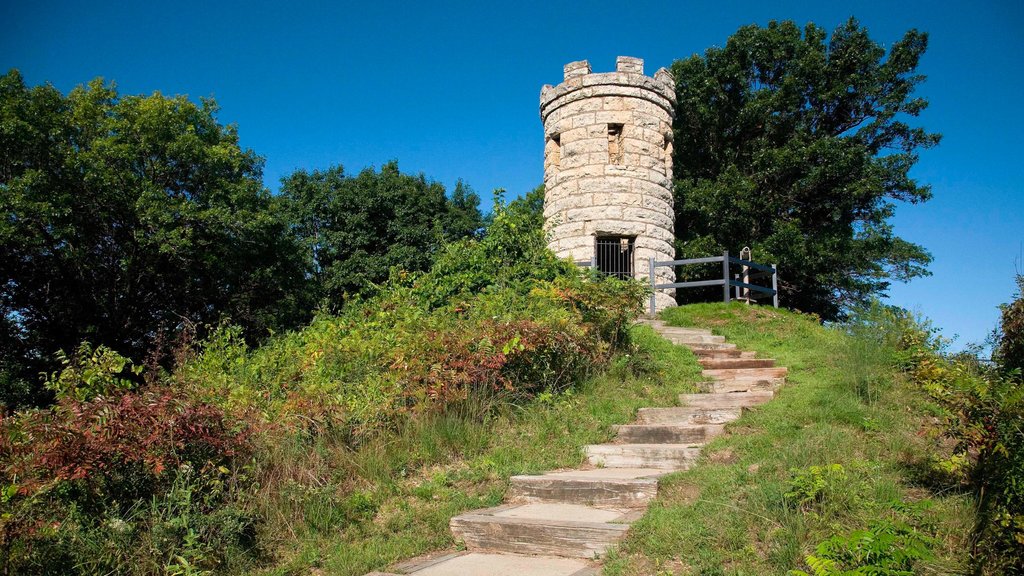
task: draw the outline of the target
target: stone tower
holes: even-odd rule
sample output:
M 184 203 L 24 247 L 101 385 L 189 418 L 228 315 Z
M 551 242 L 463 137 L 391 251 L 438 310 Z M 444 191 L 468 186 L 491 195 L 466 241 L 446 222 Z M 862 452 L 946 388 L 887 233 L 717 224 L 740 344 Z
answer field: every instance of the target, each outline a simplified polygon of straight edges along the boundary
M 564 81 L 557 86 L 546 85 L 541 89 L 540 110 L 545 136 L 544 181 L 546 191 L 544 213 L 550 248 L 559 256 L 595 264 L 602 271 L 622 277 L 630 276 L 648 282 L 650 258 L 661 261 L 674 260 L 674 220 L 672 188 L 672 123 L 675 100 L 674 82 L 668 71 L 662 68 L 652 77 L 644 76 L 642 59 L 619 56 L 615 72 L 593 74 L 587 61 L 572 62 L 564 66 Z M 657 310 L 674 305 L 674 290 L 658 290 L 655 296 Z M 675 283 L 674 271 L 671 267 L 655 267 L 657 284 Z

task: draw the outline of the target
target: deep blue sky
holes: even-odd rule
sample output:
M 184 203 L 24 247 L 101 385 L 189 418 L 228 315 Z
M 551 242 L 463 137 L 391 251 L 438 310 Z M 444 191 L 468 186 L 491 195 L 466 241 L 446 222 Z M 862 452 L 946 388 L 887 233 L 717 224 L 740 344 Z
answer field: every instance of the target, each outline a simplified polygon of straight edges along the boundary
M 451 187 L 461 177 L 489 203 L 491 189 L 501 187 L 518 196 L 542 180 L 542 139 L 537 107 L 540 85 L 560 82 L 563 63 L 588 58 L 596 71 L 611 71 L 617 54 L 643 57 L 649 74 L 673 61 L 722 43 L 741 25 L 787 19 L 832 28 L 854 15 L 887 47 L 911 27 L 930 32 L 930 46 L 920 69 L 929 79 L 918 92 L 932 102 L 919 123 L 945 135 L 940 147 L 923 153 L 914 175 L 933 186 L 934 199 L 923 206 L 901 207 L 895 220 L 897 233 L 934 253 L 933 276 L 893 287 L 890 301 L 931 317 L 947 336 L 960 335 L 959 344 L 981 341 L 998 320 L 997 305 L 1014 295 L 1014 261 L 1024 241 L 1024 171 L 1021 142 L 1024 131 L 1024 4 L 1018 0 L 983 2 L 769 2 L 454 2 L 428 6 L 402 2 L 69 2 L 8 0 L 0 4 L 0 69 L 19 68 L 31 85 L 48 81 L 64 92 L 99 75 L 116 82 L 121 92 L 214 96 L 221 106 L 220 121 L 238 125 L 242 143 L 266 158 L 265 183 L 276 191 L 280 177 L 297 168 L 322 168 L 339 162 L 352 172 L 397 158 L 403 171 L 420 172 Z

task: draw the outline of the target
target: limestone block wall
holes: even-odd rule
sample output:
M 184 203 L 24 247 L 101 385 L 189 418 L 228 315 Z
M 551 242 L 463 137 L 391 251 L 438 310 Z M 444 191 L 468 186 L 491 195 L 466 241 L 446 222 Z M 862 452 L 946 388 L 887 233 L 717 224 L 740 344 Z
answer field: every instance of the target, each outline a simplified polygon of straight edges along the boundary
M 587 61 L 568 63 L 564 68 L 564 81 L 557 86 L 545 85 L 541 90 L 540 108 L 545 140 L 545 218 L 550 248 L 561 257 L 590 261 L 594 257 L 596 238 L 603 236 L 635 237 L 633 270 L 636 277 L 646 282 L 649 277 L 649 257 L 662 261 L 674 259 L 674 219 L 672 187 L 672 123 L 675 101 L 674 80 L 664 67 L 652 77 L 644 76 L 642 59 L 619 56 L 615 72 L 593 74 Z M 656 295 L 657 309 L 674 305 L 674 290 L 661 290 Z M 658 284 L 675 282 L 673 269 L 659 266 L 655 271 Z

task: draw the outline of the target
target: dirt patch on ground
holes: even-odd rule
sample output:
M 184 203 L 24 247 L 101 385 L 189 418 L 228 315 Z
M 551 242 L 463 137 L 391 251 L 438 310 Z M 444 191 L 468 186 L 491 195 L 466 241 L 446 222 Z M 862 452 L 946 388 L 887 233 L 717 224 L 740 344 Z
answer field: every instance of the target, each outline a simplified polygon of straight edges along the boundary
M 738 458 L 731 448 L 726 448 L 710 454 L 708 458 L 710 462 L 718 464 L 732 464 L 738 461 Z
M 700 498 L 700 490 L 698 486 L 688 483 L 682 482 L 659 489 L 659 498 L 663 498 L 667 502 L 674 504 L 685 504 L 689 505 L 694 503 Z

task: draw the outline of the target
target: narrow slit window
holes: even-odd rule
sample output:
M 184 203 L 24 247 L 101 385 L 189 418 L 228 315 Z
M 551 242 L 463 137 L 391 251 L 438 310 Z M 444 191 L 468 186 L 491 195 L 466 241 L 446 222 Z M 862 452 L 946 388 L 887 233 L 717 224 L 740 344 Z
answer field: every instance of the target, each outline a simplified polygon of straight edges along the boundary
M 673 177 L 672 168 L 673 142 L 671 136 L 665 136 L 664 152 L 664 167 L 665 175 L 669 177 Z
M 550 136 L 548 143 L 548 165 L 556 167 L 560 167 L 561 156 L 560 147 L 560 134 L 554 134 Z
M 624 164 L 623 141 L 622 143 L 623 133 L 623 124 L 608 124 L 608 145 L 609 163 L 619 165 Z

